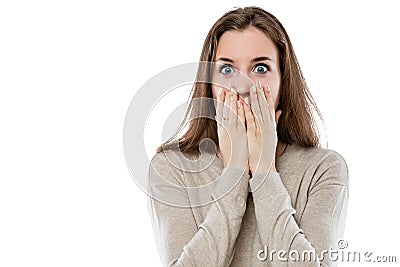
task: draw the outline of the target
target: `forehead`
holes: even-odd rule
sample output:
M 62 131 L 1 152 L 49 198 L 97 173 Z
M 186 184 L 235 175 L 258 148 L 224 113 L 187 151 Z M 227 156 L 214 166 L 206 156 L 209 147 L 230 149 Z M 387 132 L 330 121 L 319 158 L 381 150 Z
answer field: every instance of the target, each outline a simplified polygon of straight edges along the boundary
M 219 40 L 216 52 L 216 59 L 220 57 L 225 57 L 233 59 L 234 61 L 239 60 L 249 61 L 255 57 L 266 56 L 270 57 L 274 61 L 276 62 L 278 54 L 276 47 L 271 39 L 263 32 L 253 27 L 249 27 L 242 31 L 236 30 L 230 30 L 223 33 Z

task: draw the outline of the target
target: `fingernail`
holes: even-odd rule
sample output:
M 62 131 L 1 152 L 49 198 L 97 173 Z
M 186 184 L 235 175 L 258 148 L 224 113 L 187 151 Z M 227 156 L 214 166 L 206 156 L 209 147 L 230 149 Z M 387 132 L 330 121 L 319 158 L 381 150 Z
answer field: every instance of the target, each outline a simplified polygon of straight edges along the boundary
M 237 107 L 240 108 L 241 104 L 239 99 L 237 102 Z
M 266 84 L 266 89 L 269 93 L 271 90 L 268 84 Z
M 262 88 L 261 82 L 259 81 L 257 81 L 257 84 L 259 88 Z
M 220 87 L 218 89 L 218 95 L 221 95 L 223 89 Z
M 244 99 L 245 102 L 248 106 L 249 104 L 249 99 L 247 95 Z
M 256 93 L 256 87 L 253 85 L 251 89 L 252 89 L 253 93 Z

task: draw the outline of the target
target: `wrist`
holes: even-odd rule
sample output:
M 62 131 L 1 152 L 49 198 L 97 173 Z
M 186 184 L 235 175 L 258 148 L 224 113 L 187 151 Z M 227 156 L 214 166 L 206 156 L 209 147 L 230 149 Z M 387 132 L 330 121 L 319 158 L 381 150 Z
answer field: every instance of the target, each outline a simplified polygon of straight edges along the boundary
M 260 166 L 255 170 L 250 169 L 250 170 L 252 174 L 252 176 L 254 176 L 262 174 L 267 174 L 271 172 L 277 172 L 276 169 L 275 164 L 274 162 L 270 168 L 269 168 L 266 166 Z

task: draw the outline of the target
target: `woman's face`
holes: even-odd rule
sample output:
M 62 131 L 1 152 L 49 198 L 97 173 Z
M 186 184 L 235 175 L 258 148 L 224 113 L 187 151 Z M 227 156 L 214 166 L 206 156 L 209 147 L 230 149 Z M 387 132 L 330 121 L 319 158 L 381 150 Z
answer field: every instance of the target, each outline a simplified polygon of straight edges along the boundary
M 278 102 L 280 83 L 281 78 L 278 57 L 278 52 L 274 44 L 266 34 L 254 27 L 250 27 L 242 31 L 231 30 L 222 34 L 217 47 L 215 60 L 217 64 L 213 76 L 213 81 L 228 87 L 233 87 L 238 93 L 241 98 L 251 105 L 250 100 L 250 87 L 259 80 L 264 88 L 268 84 L 271 90 L 276 110 Z M 213 83 L 212 88 L 214 99 L 217 95 L 218 85 Z

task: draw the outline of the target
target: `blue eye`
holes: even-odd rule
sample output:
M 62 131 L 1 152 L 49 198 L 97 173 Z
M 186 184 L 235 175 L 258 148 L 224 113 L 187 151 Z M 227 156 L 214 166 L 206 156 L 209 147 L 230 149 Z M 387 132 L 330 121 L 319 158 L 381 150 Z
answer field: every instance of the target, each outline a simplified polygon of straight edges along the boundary
M 224 75 L 229 75 L 234 73 L 235 71 L 235 70 L 232 66 L 226 65 L 222 66 L 220 69 L 220 73 L 222 73 Z
M 260 65 L 255 66 L 254 70 L 256 73 L 263 74 L 267 72 L 268 70 L 269 72 L 269 70 L 268 66 L 264 64 L 260 64 Z

